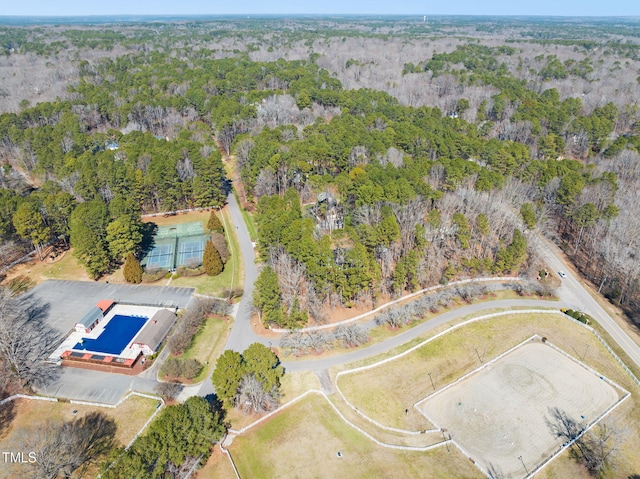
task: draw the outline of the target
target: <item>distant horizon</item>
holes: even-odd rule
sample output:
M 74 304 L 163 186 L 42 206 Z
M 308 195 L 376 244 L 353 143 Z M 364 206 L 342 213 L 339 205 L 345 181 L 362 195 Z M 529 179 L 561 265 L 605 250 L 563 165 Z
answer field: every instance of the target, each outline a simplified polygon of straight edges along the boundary
M 233 2 L 194 0 L 183 0 L 179 3 L 172 0 L 112 0 L 108 3 L 90 3 L 85 0 L 59 0 L 55 3 L 48 0 L 24 0 L 20 2 L 11 2 L 3 6 L 2 17 L 76 17 L 99 16 L 196 16 L 291 15 L 379 15 L 402 16 L 407 15 L 426 16 L 526 16 L 559 17 L 631 17 L 640 16 L 640 2 L 629 0 L 612 0 L 605 2 L 598 0 L 540 0 L 524 4 L 510 0 L 486 0 L 480 3 L 474 0 L 451 0 L 437 4 L 416 0 L 397 0 L 393 2 L 378 0 L 352 0 L 348 2 L 341 0 L 325 0 L 321 3 L 296 0 L 278 0 L 268 3 L 256 0 L 237 0 Z
M 426 16 L 430 18 L 447 17 L 468 17 L 491 18 L 499 17 L 536 18 L 640 18 L 640 13 L 624 15 L 620 14 L 594 14 L 590 15 L 584 14 L 580 15 L 556 14 L 493 14 L 489 13 L 479 14 L 453 13 L 426 14 L 420 13 L 351 13 L 331 12 L 321 13 L 290 12 L 286 13 L 101 13 L 79 14 L 0 14 L 0 18 L 75 18 L 98 17 L 189 17 L 210 17 L 214 18 L 237 17 L 249 18 L 253 16 L 258 17 L 271 17 L 275 18 L 292 16 L 315 17 L 331 17 L 335 16 L 346 17 L 411 17 L 422 18 Z

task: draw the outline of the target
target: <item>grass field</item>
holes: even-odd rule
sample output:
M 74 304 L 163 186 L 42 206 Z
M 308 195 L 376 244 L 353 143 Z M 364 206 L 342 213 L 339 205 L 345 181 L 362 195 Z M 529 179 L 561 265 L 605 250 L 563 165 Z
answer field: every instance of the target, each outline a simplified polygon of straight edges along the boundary
M 119 444 L 125 445 L 131 440 L 157 408 L 158 401 L 137 396 L 132 396 L 116 409 L 71 404 L 66 402 L 50 402 L 20 399 L 16 401 L 15 417 L 0 439 L 0 449 L 4 448 L 15 439 L 15 433 L 23 428 L 50 420 L 70 420 L 76 417 L 81 417 L 91 412 L 99 411 L 114 419 L 117 426 L 116 439 Z M 75 416 L 71 411 L 77 410 Z
M 419 414 L 413 411 L 412 405 L 437 389 L 479 366 L 482 360 L 487 361 L 535 333 L 547 338 L 557 346 L 634 393 L 638 390 L 636 386 L 591 333 L 559 315 L 527 315 L 523 314 L 499 317 L 471 324 L 431 342 L 401 358 L 368 370 L 340 376 L 339 386 L 349 401 L 361 411 L 385 425 L 394 427 L 421 426 Z M 607 419 L 617 424 L 629 424 L 628 430 L 621 445 L 621 451 L 619 468 L 612 477 L 628 477 L 616 475 L 622 470 L 629 475 L 640 470 L 640 462 L 637 454 L 631 452 L 640 438 L 640 412 L 633 395 Z M 566 453 L 536 477 L 584 477 L 579 466 Z M 563 476 L 554 475 L 557 470 L 572 471 Z M 408 349 L 410 345 L 417 344 L 417 340 L 404 346 L 402 350 Z M 408 418 L 403 412 L 408 408 L 410 412 Z
M 206 464 L 201 469 L 197 471 L 194 477 L 198 479 L 236 479 L 236 475 L 230 462 L 226 456 L 221 451 L 219 446 L 216 446 L 213 451 Z
M 197 293 L 217 296 L 221 296 L 226 289 L 233 288 L 242 288 L 244 283 L 243 263 L 238 242 L 228 208 L 224 208 L 222 211 L 228 234 L 230 257 L 222 273 L 214 277 L 206 275 L 202 275 L 194 277 L 186 277 L 174 278 L 171 283 L 171 286 L 194 287 Z M 201 219 L 205 225 L 209 217 L 208 211 L 203 213 L 192 213 L 185 215 L 181 215 L 173 218 L 190 218 L 182 222 L 197 221 L 199 215 L 203 215 Z M 173 225 L 179 223 L 174 220 Z M 165 221 L 168 218 L 160 218 Z M 154 220 L 160 220 L 155 217 Z
M 235 438 L 229 449 L 242 478 L 397 478 L 401 477 L 440 478 L 479 478 L 483 477 L 477 469 L 453 448 L 449 453 L 445 447 L 426 452 L 393 450 L 378 446 L 342 421 L 325 399 L 312 394 L 244 435 Z M 341 451 L 342 457 L 336 455 Z
M 71 404 L 66 402 L 50 402 L 21 399 L 14 401 L 14 418 L 8 426 L 0 435 L 0 451 L 19 451 L 21 430 L 41 424 L 47 421 L 69 421 L 97 411 L 105 414 L 115 421 L 117 428 L 115 438 L 118 445 L 125 446 L 130 442 L 157 408 L 158 401 L 137 396 L 132 396 L 117 408 L 113 409 Z M 12 470 L 9 476 L 4 476 L 0 466 L 0 477 L 15 478 L 20 471 Z
M 4 282 L 14 277 L 21 275 L 29 276 L 34 282 L 39 283 L 48 279 L 73 280 L 84 280 L 89 281 L 90 279 L 85 270 L 73 255 L 73 248 L 60 255 L 55 261 L 47 260 L 41 261 L 37 258 L 29 262 L 17 265 L 10 270 L 7 274 L 7 278 Z
M 393 427 L 402 427 L 404 420 L 398 413 L 426 396 L 436 388 L 449 383 L 481 365 L 485 361 L 493 358 L 536 333 L 547 338 L 556 345 L 569 353 L 582 355 L 588 347 L 585 363 L 616 381 L 624 380 L 627 384 L 626 377 L 591 333 L 559 315 L 540 315 L 518 314 L 498 317 L 489 320 L 476 322 L 443 336 L 403 357 L 380 366 L 353 374 L 341 375 L 338 385 L 348 400 L 362 411 L 386 425 Z M 427 338 L 423 336 L 402 347 L 403 351 Z M 384 390 L 385 402 L 376 400 Z
M 299 396 L 305 392 L 312 389 L 320 389 L 320 383 L 318 378 L 312 371 L 287 373 L 282 377 L 281 384 L 281 388 L 282 394 L 280 400 L 280 404 L 284 404 Z M 261 417 L 258 415 L 248 415 L 235 408 L 228 411 L 227 418 L 233 429 L 240 429 L 249 425 Z
M 222 354 L 228 336 L 233 325 L 233 318 L 223 319 L 217 317 L 209 317 L 202 328 L 194 339 L 193 344 L 189 348 L 180 358 L 187 359 L 193 358 L 199 360 L 204 366 L 202 372 L 193 380 L 194 384 L 207 378 L 214 368 L 216 360 Z
M 408 429 L 427 429 L 432 425 L 412 405 L 433 391 L 433 386 L 439 388 L 536 333 L 542 336 L 632 392 L 632 396 L 606 418 L 606 423 L 622 430 L 615 460 L 616 467 L 602 477 L 633 477 L 640 469 L 640 458 L 636 451 L 640 439 L 640 409 L 636 401 L 638 388 L 590 332 L 559 315 L 514 314 L 485 320 L 465 326 L 432 342 L 401 358 L 372 369 L 342 376 L 338 382 L 348 400 L 362 412 L 384 425 Z M 454 448 L 441 447 L 429 452 L 400 451 L 381 447 L 345 423 L 323 397 L 311 395 L 233 440 L 230 450 L 242 478 L 297 477 L 365 477 L 442 478 L 483 477 L 481 473 Z M 584 479 L 590 476 L 567 450 L 535 476 L 550 479 L 570 477 Z M 396 444 L 388 433 L 381 432 L 347 408 L 338 395 L 331 395 L 330 399 L 347 418 L 383 442 Z M 318 387 L 318 380 L 311 372 L 297 377 L 291 375 L 283 381 L 284 397 L 288 399 L 306 390 Z M 229 477 L 229 466 L 222 456 L 216 460 L 211 459 L 198 478 Z M 229 418 L 236 429 L 245 426 L 257 418 L 230 414 Z M 343 370 L 365 364 L 371 364 L 392 355 L 387 352 L 380 357 L 339 368 Z M 409 342 L 392 353 L 397 354 L 423 341 L 426 337 Z M 339 450 L 343 457 L 336 457 Z

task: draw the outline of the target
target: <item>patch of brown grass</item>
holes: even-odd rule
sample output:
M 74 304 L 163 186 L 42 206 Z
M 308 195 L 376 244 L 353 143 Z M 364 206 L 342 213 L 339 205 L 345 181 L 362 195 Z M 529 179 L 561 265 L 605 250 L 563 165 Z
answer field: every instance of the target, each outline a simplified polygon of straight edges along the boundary
M 114 409 L 73 404 L 65 402 L 50 402 L 34 400 L 20 399 L 14 401 L 15 407 L 15 417 L 8 427 L 5 434 L 0 440 L 0 450 L 11 450 L 10 446 L 15 443 L 20 431 L 30 427 L 34 427 L 47 421 L 67 421 L 84 416 L 92 412 L 101 412 L 112 418 L 115 422 L 117 427 L 115 439 L 121 445 L 126 445 L 141 428 L 157 407 L 157 401 L 137 396 L 132 396 L 120 406 Z
M 418 477 L 427 479 L 444 478 L 482 478 L 482 474 L 453 447 L 449 453 L 444 446 L 431 451 L 402 451 L 379 446 L 345 423 L 321 396 L 311 395 L 241 436 L 236 437 L 229 448 L 241 477 L 262 478 L 327 478 Z M 343 457 L 337 456 L 339 450 Z

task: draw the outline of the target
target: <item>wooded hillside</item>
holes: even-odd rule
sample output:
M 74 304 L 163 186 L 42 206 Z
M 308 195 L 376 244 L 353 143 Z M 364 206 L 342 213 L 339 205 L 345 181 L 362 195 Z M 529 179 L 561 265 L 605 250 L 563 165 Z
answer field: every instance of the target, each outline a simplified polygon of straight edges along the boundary
M 221 205 L 228 190 L 220 154 L 235 154 L 249 199 L 257 205 L 261 249 L 271 268 L 262 283 L 274 317 L 266 321 L 295 326 L 311 318 L 322 322 L 325 303 L 349 305 L 467 275 L 527 271 L 535 277 L 540 264 L 526 250 L 528 231 L 537 228 L 558 241 L 590 280 L 617 303 L 635 312 L 640 306 L 637 260 L 640 125 L 637 26 L 632 20 L 520 20 L 504 18 L 433 18 L 428 23 L 407 17 L 377 19 L 225 19 L 220 21 L 114 25 L 11 26 L 1 27 L 0 156 L 0 230 L 5 245 L 25 240 L 37 247 L 56 235 L 81 244 L 83 210 L 95 209 L 95 228 L 105 231 L 85 263 L 97 277 L 108 262 L 122 260 L 138 237 L 134 219 L 140 212 Z M 270 270 L 276 274 L 277 285 L 267 276 Z

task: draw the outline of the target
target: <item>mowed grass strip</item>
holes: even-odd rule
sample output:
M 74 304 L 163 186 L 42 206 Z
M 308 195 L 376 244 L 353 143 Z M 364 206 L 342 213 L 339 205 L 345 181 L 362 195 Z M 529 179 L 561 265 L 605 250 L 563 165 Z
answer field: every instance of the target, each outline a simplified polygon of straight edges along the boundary
M 377 445 L 348 425 L 339 417 L 325 399 L 318 395 L 310 395 L 243 435 L 236 437 L 229 448 L 241 478 L 361 478 L 384 477 L 388 478 L 409 477 L 430 479 L 450 477 L 462 478 L 482 478 L 482 474 L 453 447 L 448 453 L 446 446 L 430 451 L 407 451 L 385 448 Z
M 222 296 L 223 292 L 231 288 L 242 288 L 244 283 L 243 260 L 241 255 L 235 228 L 233 226 L 228 206 L 221 210 L 224 219 L 224 223 L 227 235 L 229 252 L 231 256 L 227 262 L 222 273 L 216 276 L 209 276 L 204 274 L 199 276 L 174 278 L 171 283 L 171 286 L 194 287 L 197 293 L 201 294 L 217 296 Z M 210 213 L 206 211 L 205 227 Z M 190 221 L 198 221 L 193 219 Z
M 215 316 L 211 316 L 206 319 L 204 324 L 195 337 L 193 343 L 184 353 L 180 358 L 187 359 L 198 359 L 204 366 L 202 372 L 193 380 L 194 384 L 207 378 L 214 368 L 216 360 L 222 353 L 227 339 L 233 325 L 233 318 L 225 319 Z
M 514 314 L 483 320 L 460 328 L 433 341 L 401 358 L 361 372 L 341 376 L 338 385 L 347 399 L 364 413 L 385 425 L 393 427 L 406 427 L 405 410 L 412 410 L 412 405 L 433 392 L 434 388 L 440 388 L 497 356 L 534 334 L 548 338 L 551 342 L 573 356 L 583 360 L 591 367 L 629 389 L 633 386 L 628 377 L 590 332 L 558 314 Z

